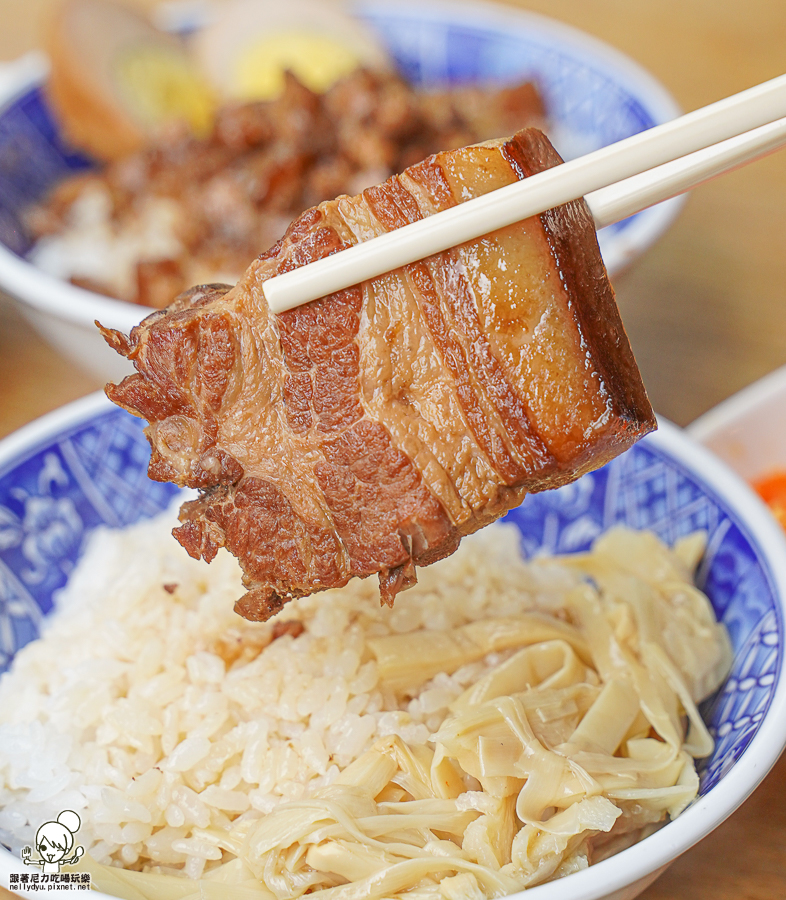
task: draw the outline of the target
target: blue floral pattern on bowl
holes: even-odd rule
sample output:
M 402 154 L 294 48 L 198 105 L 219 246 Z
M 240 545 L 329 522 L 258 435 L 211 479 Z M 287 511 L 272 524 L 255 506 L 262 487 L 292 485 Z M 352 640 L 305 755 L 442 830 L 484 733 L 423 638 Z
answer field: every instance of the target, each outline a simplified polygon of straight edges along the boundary
M 20 256 L 29 250 L 31 243 L 24 224 L 23 215 L 26 208 L 46 195 L 53 185 L 69 175 L 92 168 L 94 164 L 84 155 L 75 151 L 64 142 L 47 104 L 42 89 L 37 87 L 27 91 L 6 107 L 0 116 L 0 241 Z
M 179 490 L 174 485 L 151 482 L 146 473 L 150 452 L 139 420 L 111 410 L 89 422 L 64 430 L 57 438 L 17 460 L 0 475 L 0 671 L 5 671 L 17 650 L 38 635 L 42 617 L 51 610 L 53 593 L 64 585 L 90 531 L 101 524 L 117 528 L 154 515 L 166 507 Z
M 569 159 L 639 132 L 676 115 L 678 109 L 662 89 L 633 64 L 599 43 L 540 17 L 489 5 L 418 3 L 383 0 L 365 0 L 354 5 L 355 13 L 376 31 L 400 71 L 414 84 L 426 88 L 442 85 L 468 83 L 504 83 L 533 78 L 542 90 L 553 126 L 551 137 L 563 156 Z M 0 242 L 22 256 L 32 244 L 24 226 L 24 209 L 44 196 L 52 186 L 67 175 L 93 167 L 93 162 L 64 143 L 41 88 L 31 88 L 0 111 Z M 664 228 L 670 218 L 655 208 L 604 229 L 599 238 L 608 266 L 622 265 L 649 240 L 639 236 L 645 223 Z
M 697 577 L 730 633 L 735 652 L 733 671 L 721 691 L 706 703 L 703 712 L 717 743 L 714 754 L 701 765 L 701 795 L 705 795 L 739 758 L 752 739 L 770 704 L 783 662 L 784 627 L 772 574 L 753 540 L 726 502 L 654 440 L 646 439 L 607 466 L 560 490 L 532 495 L 506 518 L 519 528 L 525 555 L 585 551 L 602 531 L 615 524 L 654 530 L 666 543 L 700 528 L 708 533 L 708 547 Z M 0 469 L 0 671 L 6 670 L 16 651 L 38 634 L 42 619 L 52 607 L 52 593 L 62 587 L 79 556 L 85 537 L 98 525 L 118 527 L 149 517 L 169 506 L 179 489 L 150 481 L 145 474 L 150 453 L 141 422 L 122 411 L 99 406 L 96 413 L 68 427 Z

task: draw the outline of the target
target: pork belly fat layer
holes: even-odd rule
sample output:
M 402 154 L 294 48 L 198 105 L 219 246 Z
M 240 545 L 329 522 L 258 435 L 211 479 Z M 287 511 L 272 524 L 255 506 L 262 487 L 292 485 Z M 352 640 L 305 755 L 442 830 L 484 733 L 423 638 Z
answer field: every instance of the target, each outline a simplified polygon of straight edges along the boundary
M 461 539 L 519 504 L 526 493 L 562 485 L 607 462 L 655 427 L 654 417 L 619 317 L 586 204 L 574 202 L 276 317 L 267 309 L 262 286 L 271 277 L 525 177 L 562 161 L 543 134 L 530 128 L 510 138 L 435 155 L 355 197 L 341 197 L 305 212 L 274 247 L 253 263 L 237 286 L 204 285 L 180 296 L 168 309 L 152 314 L 127 336 L 105 329 L 108 342 L 134 363 L 138 373 L 105 390 L 114 402 L 149 421 L 150 477 L 200 489 L 200 499 L 184 504 L 175 535 L 192 556 L 211 560 L 222 546 L 240 559 L 248 592 L 235 606 L 241 616 L 267 620 L 290 598 L 345 584 L 351 577 L 378 574 L 385 603 L 416 580 L 416 569 L 452 553 Z

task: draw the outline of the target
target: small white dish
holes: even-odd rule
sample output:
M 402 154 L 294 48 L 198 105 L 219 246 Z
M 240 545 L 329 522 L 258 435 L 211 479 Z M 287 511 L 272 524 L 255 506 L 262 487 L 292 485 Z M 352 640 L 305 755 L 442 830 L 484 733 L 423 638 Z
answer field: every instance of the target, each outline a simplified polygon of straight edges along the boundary
M 786 365 L 745 388 L 712 409 L 691 424 L 687 430 L 693 438 L 704 444 L 744 479 L 751 482 L 766 476 L 776 470 L 786 470 Z

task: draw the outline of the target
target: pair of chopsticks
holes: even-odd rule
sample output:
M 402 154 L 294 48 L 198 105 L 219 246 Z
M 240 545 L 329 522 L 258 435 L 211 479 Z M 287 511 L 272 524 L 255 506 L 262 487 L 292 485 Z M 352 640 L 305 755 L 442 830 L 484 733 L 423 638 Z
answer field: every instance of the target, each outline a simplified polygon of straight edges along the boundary
M 786 74 L 581 157 L 489 193 L 266 281 L 263 288 L 270 309 L 277 314 L 440 252 L 583 196 L 588 204 L 597 228 L 609 225 L 769 153 L 786 144 Z

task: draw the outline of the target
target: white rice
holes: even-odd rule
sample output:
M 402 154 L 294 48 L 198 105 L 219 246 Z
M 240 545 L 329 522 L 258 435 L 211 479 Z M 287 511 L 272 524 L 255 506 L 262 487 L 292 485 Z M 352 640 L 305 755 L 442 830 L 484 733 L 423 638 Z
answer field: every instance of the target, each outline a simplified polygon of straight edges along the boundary
M 150 197 L 137 204 L 136 213 L 121 224 L 114 223 L 112 217 L 112 200 L 107 188 L 97 183 L 85 186 L 67 212 L 65 226 L 60 232 L 42 237 L 30 251 L 28 258 L 31 263 L 52 276 L 63 279 L 82 278 L 103 285 L 117 297 L 132 298 L 136 295 L 136 272 L 139 261 L 155 261 L 181 257 L 185 251 L 177 235 L 181 213 L 177 202 L 165 197 Z
M 226 828 L 239 817 L 262 817 L 282 801 L 303 798 L 326 784 L 381 736 L 396 734 L 410 744 L 426 743 L 445 718 L 448 704 L 502 658 L 498 653 L 427 682 L 415 699 L 381 691 L 368 637 L 458 626 L 481 617 L 514 615 L 534 606 L 558 608 L 564 592 L 579 576 L 556 566 L 526 566 L 519 558 L 515 528 L 493 525 L 465 542 L 455 556 L 419 572 L 420 585 L 397 598 L 393 610 L 379 607 L 377 579 L 355 580 L 346 588 L 292 602 L 277 619 L 301 621 L 305 631 L 270 641 L 273 624 L 248 623 L 233 613 L 233 602 L 243 593 L 236 561 L 223 553 L 209 566 L 190 559 L 170 536 L 173 514 L 120 532 L 98 530 L 47 622 L 44 636 L 19 653 L 10 672 L 0 680 L 0 838 L 16 852 L 33 841 L 37 826 L 69 808 L 78 812 L 83 823 L 77 840 L 99 862 L 198 877 L 221 852 L 192 834 L 193 828 Z

